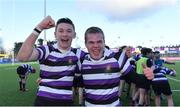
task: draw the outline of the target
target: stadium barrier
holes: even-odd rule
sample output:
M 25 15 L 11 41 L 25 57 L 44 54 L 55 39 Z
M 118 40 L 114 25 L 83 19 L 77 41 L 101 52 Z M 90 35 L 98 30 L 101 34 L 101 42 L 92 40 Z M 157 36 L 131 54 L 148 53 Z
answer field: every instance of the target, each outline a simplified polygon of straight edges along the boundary
M 162 59 L 169 61 L 180 61 L 180 57 L 162 57 Z
M 13 59 L 11 58 L 0 58 L 0 64 L 13 63 Z M 16 62 L 16 61 L 15 60 L 15 62 Z

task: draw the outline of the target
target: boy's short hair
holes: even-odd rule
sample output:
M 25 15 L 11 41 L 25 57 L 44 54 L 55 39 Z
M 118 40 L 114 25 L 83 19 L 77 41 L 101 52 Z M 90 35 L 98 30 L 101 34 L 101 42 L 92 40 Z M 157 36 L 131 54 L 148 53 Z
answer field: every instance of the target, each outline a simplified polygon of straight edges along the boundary
M 95 26 L 88 28 L 85 33 L 85 44 L 87 41 L 87 35 L 93 33 L 101 33 L 103 36 L 104 41 L 105 41 L 104 34 L 104 32 L 102 31 L 103 30 L 98 27 L 93 27 Z
M 68 18 L 62 18 L 57 21 L 55 30 L 57 30 L 57 26 L 62 23 L 66 23 L 72 25 L 74 30 L 75 30 L 75 27 L 72 21 L 73 20 L 71 20 Z
M 148 48 L 145 48 L 145 47 L 141 49 L 141 54 L 146 56 L 148 53 L 152 53 L 152 49 Z
M 160 52 L 159 51 L 155 51 L 154 54 L 160 54 Z

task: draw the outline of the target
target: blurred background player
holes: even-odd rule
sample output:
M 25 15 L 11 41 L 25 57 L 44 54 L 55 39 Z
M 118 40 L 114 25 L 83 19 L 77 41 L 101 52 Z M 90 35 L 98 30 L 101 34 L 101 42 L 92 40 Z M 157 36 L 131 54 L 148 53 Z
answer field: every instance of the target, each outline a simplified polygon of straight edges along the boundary
M 152 49 L 148 48 L 142 48 L 141 51 L 142 56 L 136 63 L 136 71 L 138 75 L 137 76 L 136 81 L 136 85 L 138 88 L 138 89 L 135 94 L 133 98 L 133 103 L 138 99 L 138 95 L 139 97 L 138 106 L 148 105 L 150 104 L 148 94 L 150 88 L 151 80 L 149 80 L 146 78 L 142 69 L 143 69 L 143 66 L 146 66 L 150 68 L 153 66 L 152 56 L 153 54 Z
M 160 66 L 158 67 L 163 67 L 164 62 L 165 63 L 167 64 L 171 64 L 175 65 L 175 63 L 174 62 L 166 61 L 163 59 L 161 59 L 161 56 L 159 51 L 155 51 L 154 54 L 155 60 L 154 58 L 155 62 L 154 60 L 155 65 Z
M 17 73 L 19 76 L 20 80 L 19 81 L 19 85 L 20 91 L 24 91 L 23 92 L 27 91 L 26 86 L 25 88 L 26 84 L 26 81 L 29 73 L 35 73 L 36 71 L 31 65 L 27 64 L 24 64 L 20 65 L 17 69 Z
M 157 70 L 154 70 L 154 76 L 155 76 L 153 80 L 152 81 L 152 87 L 154 91 L 155 95 L 155 104 L 156 106 L 160 106 L 161 104 L 161 100 L 165 98 L 162 95 L 162 94 L 166 96 L 167 97 L 168 105 L 168 106 L 172 106 L 174 105 L 172 96 L 172 92 L 167 78 L 166 75 L 167 74 L 168 74 L 172 76 L 176 76 L 176 72 L 172 67 L 171 69 L 164 66 L 164 62 L 166 64 L 171 64 L 175 65 L 175 62 L 173 62 L 167 61 L 161 58 L 161 55 L 159 51 L 155 51 L 154 54 L 154 68 Z
M 119 98 L 121 96 L 123 91 L 125 91 L 123 92 L 127 91 L 127 98 L 129 96 L 130 86 L 131 82 L 129 80 L 125 75 L 121 75 L 120 80 L 120 85 Z M 119 51 L 123 51 L 124 50 L 127 57 L 130 58 L 132 55 L 132 49 L 131 48 L 133 47 L 127 46 L 122 46 Z M 125 86 L 127 86 L 127 90 L 125 90 Z
M 172 76 L 176 76 L 176 71 L 171 69 L 159 67 L 156 65 L 155 65 L 157 69 L 154 70 L 154 79 L 152 81 L 152 87 L 154 91 L 155 95 L 155 106 L 161 106 L 161 94 L 164 94 L 166 96 L 168 104 L 168 106 L 174 106 L 172 95 L 172 93 L 169 82 L 168 81 L 168 77 L 167 79 L 166 74 L 168 74 Z

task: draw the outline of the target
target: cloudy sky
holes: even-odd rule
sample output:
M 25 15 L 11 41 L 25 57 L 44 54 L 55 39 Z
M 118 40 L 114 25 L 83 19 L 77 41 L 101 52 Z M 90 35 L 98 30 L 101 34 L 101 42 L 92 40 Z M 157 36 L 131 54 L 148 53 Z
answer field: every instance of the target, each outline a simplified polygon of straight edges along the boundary
M 104 31 L 105 35 L 106 44 L 113 48 L 118 46 L 125 45 L 137 46 L 140 45 L 151 47 L 153 46 L 168 45 L 173 45 L 180 44 L 180 0 L 46 0 L 46 15 L 50 15 L 56 22 L 60 18 L 65 17 L 69 17 L 74 22 L 76 29 L 77 37 L 73 43 L 73 47 L 77 47 L 79 46 L 84 47 L 84 34 L 85 30 L 89 27 L 94 26 L 100 27 Z M 43 19 L 44 15 L 44 0 L 0 0 L 0 37 L 3 42 L 3 46 L 7 49 L 12 48 L 15 42 L 23 42 L 26 38 L 32 31 L 33 28 Z M 46 36 L 47 40 L 54 40 L 54 29 L 46 30 Z M 38 38 L 44 38 L 43 32 Z

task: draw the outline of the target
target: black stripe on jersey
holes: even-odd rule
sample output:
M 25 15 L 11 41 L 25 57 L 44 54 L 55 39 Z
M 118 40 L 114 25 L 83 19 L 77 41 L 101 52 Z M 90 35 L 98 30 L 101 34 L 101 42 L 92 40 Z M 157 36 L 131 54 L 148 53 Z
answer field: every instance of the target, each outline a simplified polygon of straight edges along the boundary
M 92 61 L 88 56 L 89 53 L 85 53 L 84 60 L 83 58 L 81 62 L 83 62 L 85 60 Z M 111 56 L 105 56 L 104 60 L 108 60 L 109 59 L 114 58 L 115 53 L 114 55 L 113 52 Z
M 115 59 L 119 60 L 120 57 L 122 53 L 122 51 L 119 51 L 115 53 L 114 56 Z
M 72 106 L 73 105 L 73 101 L 71 100 L 61 100 L 63 99 L 60 100 L 48 98 L 47 97 L 37 96 L 35 102 L 35 106 Z
M 105 56 L 104 60 L 107 60 L 112 58 L 114 57 L 109 56 Z
M 163 75 L 156 75 L 155 73 L 154 78 L 161 78 L 166 77 L 166 76 L 162 74 Z
M 44 47 L 40 46 L 39 49 L 43 51 L 43 55 L 40 61 L 44 60 L 45 59 L 46 47 Z M 41 52 L 41 54 L 42 54 L 42 53 Z
M 122 60 L 124 61 L 122 62 L 120 70 L 124 67 L 125 64 L 128 59 L 127 55 L 125 54 Z M 123 51 L 119 51 L 114 54 L 114 58 L 117 60 L 119 60 L 119 59 L 121 56 Z
M 127 57 L 123 59 L 122 65 L 120 69 L 122 70 L 127 60 Z
M 50 66 L 63 66 L 76 65 L 77 64 L 77 60 L 71 62 L 67 61 L 59 61 L 53 62 L 55 61 L 50 61 L 46 59 L 47 60 L 45 60 L 42 62 L 40 63 L 42 64 Z
M 53 45 L 48 45 L 49 50 L 50 54 L 53 50 L 54 51 L 58 53 L 62 53 L 62 52 L 52 46 Z M 72 48 L 71 50 L 75 55 L 77 51 L 77 49 L 76 48 Z
M 77 49 L 76 48 L 72 48 L 71 50 L 75 55 L 77 53 Z
M 55 49 L 52 45 L 48 45 L 49 51 L 50 54 L 53 50 L 54 51 L 58 53 L 62 53 L 57 49 Z
M 43 76 L 40 72 L 40 77 L 43 79 L 59 79 L 65 76 L 68 76 L 66 75 L 55 75 L 47 76 Z M 74 76 L 74 72 L 70 71 L 71 73 L 67 75 L 70 76 Z
M 61 89 L 68 90 L 72 90 L 72 86 L 51 86 L 47 84 L 40 83 L 39 85 L 42 86 L 44 86 L 56 89 Z
M 86 97 L 86 101 L 87 101 L 93 104 L 110 104 L 118 100 L 119 100 L 118 96 L 107 100 L 95 100 L 87 98 Z
M 85 83 L 84 87 L 85 85 L 85 89 L 109 89 L 119 86 L 119 83 L 112 83 L 114 84 L 110 84 L 100 85 L 86 85 Z
M 106 68 L 103 68 L 99 69 L 84 69 L 82 70 L 82 74 L 93 74 L 106 73 L 115 73 L 120 72 L 120 69 L 118 68 L 112 68 L 109 70 L 106 69 Z

